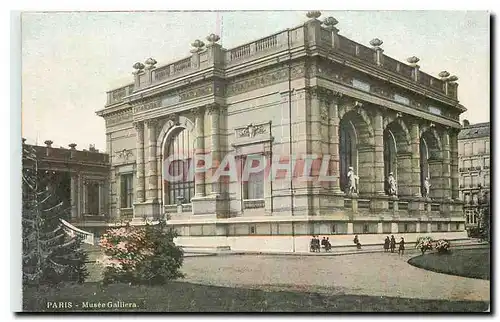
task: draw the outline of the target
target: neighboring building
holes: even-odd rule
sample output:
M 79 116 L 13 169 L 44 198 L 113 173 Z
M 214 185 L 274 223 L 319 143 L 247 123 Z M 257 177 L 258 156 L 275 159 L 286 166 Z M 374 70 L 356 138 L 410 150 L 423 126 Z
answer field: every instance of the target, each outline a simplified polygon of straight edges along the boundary
M 52 189 L 54 194 L 68 211 L 68 217 L 64 219 L 78 226 L 84 226 L 90 224 L 101 226 L 108 221 L 109 210 L 108 199 L 108 193 L 109 184 L 108 180 L 110 164 L 108 155 L 100 152 L 91 145 L 89 150 L 76 150 L 76 144 L 70 144 L 70 149 L 52 147 L 53 142 L 49 140 L 45 141 L 46 146 L 28 145 L 23 138 L 23 147 L 33 147 L 38 163 L 39 176 L 46 179 L 40 182 L 47 182 L 47 188 Z M 23 168 L 32 168 L 33 162 L 28 159 L 23 159 Z
M 369 48 L 340 35 L 334 18 L 327 18 L 323 23 L 318 20 L 320 12 L 310 12 L 306 23 L 232 49 L 224 49 L 217 43 L 219 36 L 210 35 L 206 46 L 200 41 L 195 41 L 189 57 L 157 68 L 154 58 L 134 65 L 134 82 L 108 92 L 107 103 L 97 114 L 105 119 L 107 148 L 110 154 L 110 221 L 133 215 L 137 224 L 145 217 L 167 216 L 169 224 L 175 226 L 180 234 L 179 244 L 228 246 L 236 250 L 262 250 L 307 251 L 311 234 L 329 235 L 333 245 L 352 244 L 352 234 L 359 234 L 362 243 L 380 243 L 386 234 L 397 234 L 412 242 L 422 234 L 450 239 L 466 237 L 462 203 L 459 198 L 458 147 L 459 115 L 466 110 L 458 101 L 456 77 L 442 71 L 439 79 L 420 71 L 417 57 L 410 57 L 407 65 L 384 54 L 379 39 L 372 40 Z M 185 174 L 183 170 L 194 158 L 204 155 L 207 150 L 214 166 L 230 153 L 235 154 L 238 167 L 254 158 L 312 154 L 331 156 L 327 172 L 338 180 L 330 182 L 291 180 L 271 180 L 261 172 L 253 174 L 243 181 L 227 177 L 212 184 L 210 175 L 185 176 L 178 182 L 164 181 L 163 160 L 172 160 L 174 172 Z M 349 166 L 359 178 L 357 194 L 347 194 L 347 177 Z M 392 171 L 398 184 L 398 197 L 387 197 L 386 178 Z M 430 198 L 423 198 L 421 191 L 426 177 L 430 178 Z
M 479 223 L 479 212 L 481 199 L 485 194 L 489 194 L 490 186 L 490 123 L 469 124 L 468 120 L 463 120 L 463 127 L 458 136 L 459 144 L 459 161 L 460 183 L 460 197 L 464 202 L 464 208 L 467 227 L 477 227 Z

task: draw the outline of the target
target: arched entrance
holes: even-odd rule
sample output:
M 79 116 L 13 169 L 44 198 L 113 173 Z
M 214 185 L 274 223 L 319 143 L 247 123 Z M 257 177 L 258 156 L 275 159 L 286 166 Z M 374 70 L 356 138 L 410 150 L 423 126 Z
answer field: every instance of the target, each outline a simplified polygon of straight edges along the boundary
M 181 126 L 176 126 L 167 133 L 164 144 L 164 148 L 163 159 L 165 167 L 162 174 L 163 190 L 163 203 L 166 205 L 173 205 L 179 203 L 189 203 L 194 195 L 195 184 L 194 181 L 194 175 L 190 172 L 194 153 L 194 137 L 191 130 Z

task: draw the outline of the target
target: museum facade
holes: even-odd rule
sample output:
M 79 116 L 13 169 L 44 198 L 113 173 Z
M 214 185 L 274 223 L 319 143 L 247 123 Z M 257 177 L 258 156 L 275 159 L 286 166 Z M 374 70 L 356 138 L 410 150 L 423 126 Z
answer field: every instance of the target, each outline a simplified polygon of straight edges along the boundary
M 311 234 L 329 236 L 333 245 L 350 244 L 354 233 L 365 243 L 378 243 L 388 234 L 397 234 L 411 241 L 421 235 L 443 236 L 450 239 L 466 237 L 462 203 L 459 199 L 458 151 L 459 115 L 466 110 L 457 99 L 457 78 L 444 71 L 436 78 L 419 70 L 418 57 L 409 57 L 406 64 L 385 55 L 379 39 L 372 39 L 369 48 L 340 35 L 336 19 L 329 17 L 320 21 L 320 12 L 312 11 L 304 24 L 231 49 L 225 49 L 218 44 L 219 36 L 208 35 L 206 45 L 200 40 L 193 41 L 190 57 L 159 67 L 153 58 L 134 65 L 134 82 L 108 92 L 106 106 L 96 113 L 105 119 L 107 149 L 110 159 L 109 215 L 111 220 L 132 216 L 137 224 L 145 218 L 166 217 L 179 233 L 178 242 L 184 245 L 230 246 L 234 250 L 306 251 Z M 239 174 L 246 168 L 254 169 L 245 176 L 216 176 L 222 165 L 223 171 L 235 166 Z M 387 179 L 391 172 L 397 184 L 397 192 L 389 195 Z M 348 172 L 351 167 L 357 178 L 355 191 L 349 189 Z M 327 162 L 327 167 L 306 166 L 310 158 Z M 165 180 L 170 173 L 180 174 L 178 181 Z M 332 180 L 318 180 L 320 172 L 325 172 Z M 267 166 L 261 171 L 254 171 L 263 161 Z M 305 172 L 314 180 L 302 180 Z

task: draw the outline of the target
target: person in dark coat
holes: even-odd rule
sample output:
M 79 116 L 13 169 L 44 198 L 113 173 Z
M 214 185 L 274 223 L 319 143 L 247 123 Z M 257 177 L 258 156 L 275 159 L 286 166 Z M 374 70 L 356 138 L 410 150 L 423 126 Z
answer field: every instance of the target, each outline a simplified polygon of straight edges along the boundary
M 331 244 L 328 237 L 327 236 L 325 243 L 325 250 L 328 251 L 331 249 Z
M 357 249 L 361 249 L 361 244 L 359 240 L 358 235 L 355 235 L 355 237 L 353 241 L 355 245 L 356 243 Z
M 396 245 L 396 241 L 394 235 L 391 235 L 390 246 L 391 253 L 393 253 L 395 250 Z
M 399 247 L 398 252 L 399 255 L 404 255 L 405 245 L 404 239 L 402 236 L 401 239 L 399 243 Z
M 324 238 L 321 240 L 321 246 L 326 249 L 326 237 L 322 237 Z
M 387 236 L 384 242 L 384 252 L 388 252 L 390 247 L 390 240 L 389 236 Z

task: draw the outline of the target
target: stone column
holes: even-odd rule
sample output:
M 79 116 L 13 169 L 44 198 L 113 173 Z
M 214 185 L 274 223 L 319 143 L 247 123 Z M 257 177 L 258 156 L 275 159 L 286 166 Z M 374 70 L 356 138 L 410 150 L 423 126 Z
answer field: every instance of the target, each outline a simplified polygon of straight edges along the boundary
M 411 147 L 412 159 L 411 163 L 412 173 L 411 185 L 412 195 L 415 197 L 421 197 L 421 191 L 420 168 L 420 129 L 419 124 L 414 121 L 411 125 Z
M 442 145 L 443 151 L 442 155 L 443 159 L 442 168 L 442 175 L 441 179 L 443 188 L 443 197 L 446 199 L 451 199 L 451 192 L 452 188 L 451 177 L 451 167 L 450 163 L 451 159 L 450 148 L 450 136 L 447 130 L 445 130 L 442 135 Z
M 194 111 L 195 116 L 196 136 L 196 155 L 204 155 L 206 151 L 205 152 L 204 124 L 204 116 L 205 112 L 204 108 L 199 108 Z M 205 196 L 205 173 L 201 172 L 202 173 L 196 173 L 195 180 L 195 197 L 201 197 Z M 197 167 L 197 164 L 194 165 Z
M 158 193 L 157 186 L 158 182 L 157 173 L 157 136 L 157 120 L 147 120 L 146 124 L 148 131 L 148 163 L 147 181 L 146 200 L 153 202 L 158 202 Z
M 340 173 L 339 138 L 339 127 L 340 121 L 338 113 L 339 103 L 342 94 L 338 92 L 334 94 L 330 109 L 330 134 L 329 138 L 330 144 L 330 157 L 331 155 L 330 164 L 330 176 L 336 176 L 337 180 L 333 181 L 331 187 L 334 193 L 342 193 L 340 186 Z
M 71 218 L 75 220 L 78 216 L 78 177 L 76 173 L 71 173 L 70 182 L 70 189 L 71 189 L 70 193 L 71 197 Z
M 137 203 L 143 203 L 145 200 L 145 176 L 144 153 L 144 122 L 135 122 L 134 126 L 136 130 L 136 172 L 137 182 L 135 194 L 135 198 Z
M 384 186 L 384 153 L 383 130 L 383 117 L 381 109 L 376 109 L 374 119 L 373 125 L 374 133 L 374 158 L 373 162 L 374 170 L 373 168 L 374 176 L 374 190 L 375 194 L 380 195 L 385 195 Z
M 214 174 L 221 162 L 220 153 L 219 129 L 220 127 L 220 108 L 217 104 L 213 104 L 208 107 L 208 114 L 210 115 L 211 123 L 211 133 L 210 131 L 211 138 L 211 144 L 210 148 L 212 155 L 212 167 L 211 171 L 212 175 Z M 220 194 L 220 178 L 217 182 L 213 181 L 211 192 L 213 194 Z
M 459 157 L 458 152 L 458 132 L 455 128 L 450 131 L 450 140 L 451 174 L 451 196 L 453 200 L 460 200 L 459 193 L 459 178 L 460 178 L 458 170 Z

